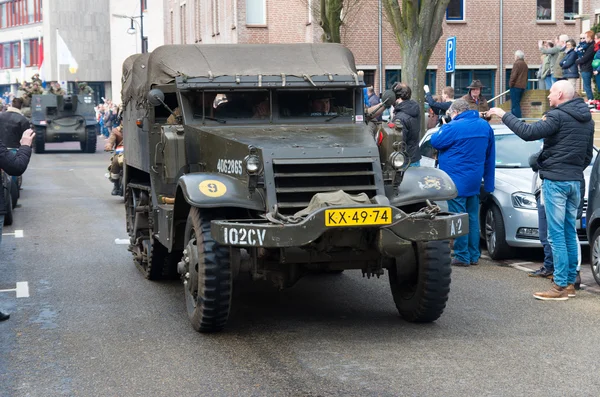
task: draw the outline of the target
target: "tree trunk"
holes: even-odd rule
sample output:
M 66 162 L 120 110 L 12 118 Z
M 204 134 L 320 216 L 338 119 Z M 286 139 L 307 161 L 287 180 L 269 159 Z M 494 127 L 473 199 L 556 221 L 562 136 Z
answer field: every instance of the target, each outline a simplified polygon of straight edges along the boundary
M 421 111 L 421 130 L 420 137 L 423 137 L 426 132 L 426 126 L 424 112 L 424 95 L 425 73 L 429 59 L 428 52 L 423 47 L 420 39 L 416 42 L 406 43 L 402 55 L 402 82 L 406 83 L 412 90 L 412 99 L 418 103 Z

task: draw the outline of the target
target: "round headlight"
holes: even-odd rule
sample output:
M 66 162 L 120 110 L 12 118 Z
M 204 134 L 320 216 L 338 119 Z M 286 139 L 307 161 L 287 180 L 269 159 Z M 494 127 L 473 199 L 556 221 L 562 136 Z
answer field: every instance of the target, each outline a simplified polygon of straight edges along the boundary
M 246 162 L 246 169 L 249 174 L 254 174 L 259 172 L 261 165 L 260 160 L 257 156 L 253 155 L 251 155 L 247 157 Z
M 399 170 L 405 167 L 406 163 L 406 158 L 404 154 L 400 152 L 395 152 L 391 155 L 390 162 L 392 166 L 395 170 Z

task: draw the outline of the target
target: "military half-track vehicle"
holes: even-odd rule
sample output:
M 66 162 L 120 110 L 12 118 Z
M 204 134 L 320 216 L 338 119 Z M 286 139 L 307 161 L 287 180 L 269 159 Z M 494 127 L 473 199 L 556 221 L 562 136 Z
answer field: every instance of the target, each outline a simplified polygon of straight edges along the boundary
M 149 280 L 178 275 L 183 281 L 187 311 L 193 327 L 200 332 L 218 331 L 227 324 L 235 279 L 244 272 L 257 280 L 270 280 L 280 288 L 290 287 L 305 274 L 360 269 L 365 276 L 381 276 L 388 270 L 393 298 L 403 319 L 415 322 L 433 322 L 442 314 L 448 298 L 451 273 L 449 239 L 467 234 L 468 215 L 443 213 L 432 201 L 453 199 L 458 192 L 446 173 L 434 168 L 410 167 L 404 151 L 401 132 L 397 126 L 380 125 L 375 140 L 365 125 L 362 92 L 364 83 L 356 70 L 352 53 L 343 46 L 331 44 L 273 44 L 269 45 L 170 45 L 159 47 L 149 54 L 131 56 L 123 65 L 124 184 L 127 228 L 134 262 Z
M 76 141 L 80 142 L 80 149 L 86 153 L 95 153 L 97 137 L 95 113 L 92 95 L 57 95 L 47 94 L 45 95 L 33 95 L 31 102 L 31 122 L 34 127 L 36 134 L 33 150 L 37 153 L 44 153 L 46 143 Z

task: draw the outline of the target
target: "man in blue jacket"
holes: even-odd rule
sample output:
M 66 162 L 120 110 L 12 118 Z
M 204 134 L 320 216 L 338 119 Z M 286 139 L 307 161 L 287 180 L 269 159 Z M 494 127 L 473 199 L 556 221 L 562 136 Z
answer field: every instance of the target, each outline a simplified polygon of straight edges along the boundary
M 581 183 L 584 179 L 583 171 L 590 164 L 593 154 L 594 124 L 590 111 L 582 98 L 574 98 L 575 89 L 568 81 L 557 81 L 552 87 L 548 96 L 549 103 L 552 108 L 540 122 L 527 124 L 498 108 L 491 109 L 488 113 L 499 116 L 508 128 L 525 141 L 544 139 L 543 148 L 537 162 L 542 183 L 542 201 L 544 202 L 548 227 L 548 240 L 552 249 L 554 264 L 554 282 L 548 291 L 534 293 L 534 298 L 542 300 L 557 300 L 562 301 L 575 296 L 574 284 L 576 280 L 578 260 L 578 243 L 576 231 L 576 218 L 581 199 Z
M 439 151 L 438 155 L 439 167 L 449 175 L 457 187 L 458 197 L 447 202 L 450 212 L 469 214 L 469 233 L 456 239 L 454 243 L 454 258 L 451 265 L 467 267 L 471 265 L 477 265 L 480 256 L 479 243 L 480 235 L 478 214 L 479 210 L 479 196 L 482 178 L 484 182 L 484 190 L 489 193 L 494 191 L 495 165 L 495 146 L 494 133 L 488 122 L 481 118 L 478 111 L 469 109 L 469 102 L 459 98 L 450 105 L 449 111 L 452 121 L 442 126 L 431 138 L 431 145 Z

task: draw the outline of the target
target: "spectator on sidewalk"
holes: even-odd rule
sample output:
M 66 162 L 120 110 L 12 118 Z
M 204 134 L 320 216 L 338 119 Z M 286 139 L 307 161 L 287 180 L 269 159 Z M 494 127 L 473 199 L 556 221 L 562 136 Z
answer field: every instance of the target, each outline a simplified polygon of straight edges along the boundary
M 424 85 L 425 96 L 425 100 L 432 110 L 435 115 L 440 116 L 444 116 L 450 107 L 450 106 L 454 100 L 454 89 L 450 86 L 445 87 L 442 91 L 441 100 L 437 101 L 435 100 L 430 92 L 430 89 L 428 85 Z
M 594 41 L 594 57 L 592 61 L 592 73 L 593 73 L 596 86 L 596 90 L 600 90 L 600 32 L 595 34 Z
M 396 101 L 394 107 L 394 121 L 400 121 L 403 127 L 403 134 L 407 152 L 410 158 L 410 166 L 420 167 L 421 155 L 419 149 L 419 143 L 421 127 L 421 113 L 419 104 L 411 99 L 412 91 L 410 87 L 404 83 L 398 83 L 392 88 L 396 95 Z
M 484 182 L 484 190 L 489 193 L 494 192 L 495 158 L 495 143 L 493 130 L 487 122 L 481 118 L 477 110 L 471 110 L 468 102 L 462 99 L 458 99 L 451 104 L 449 111 L 452 121 L 447 124 L 442 125 L 438 132 L 434 133 L 431 138 L 431 145 L 438 150 L 439 168 L 447 173 L 455 184 L 458 191 L 458 197 L 447 202 L 450 212 L 469 213 L 469 233 L 454 240 L 454 258 L 451 265 L 466 267 L 477 265 L 480 257 L 479 245 L 480 241 L 479 218 L 479 197 L 482 178 Z
M 570 82 L 558 81 L 552 87 L 548 97 L 550 106 L 554 108 L 547 113 L 546 118 L 531 124 L 527 124 L 499 108 L 492 108 L 489 113 L 501 117 L 504 124 L 523 140 L 528 141 L 544 139 L 542 152 L 538 159 L 539 174 L 542 180 L 542 197 L 544 202 L 548 226 L 548 240 L 551 246 L 554 262 L 554 280 L 549 290 L 534 293 L 534 298 L 542 300 L 565 300 L 575 296 L 575 287 L 578 259 L 578 243 L 575 224 L 581 200 L 581 183 L 584 169 L 591 163 L 593 152 L 594 124 L 589 109 L 581 97 L 575 98 L 575 90 Z
M 575 51 L 575 46 L 576 44 L 574 40 L 570 39 L 566 43 L 563 61 L 559 62 L 563 72 L 563 77 L 569 81 L 573 86 L 574 90 L 576 90 L 576 84 L 579 74 L 576 62 L 577 58 L 577 55 Z
M 0 168 L 9 174 L 17 176 L 22 175 L 25 171 L 28 165 L 32 152 L 31 147 L 35 134 L 32 129 L 27 129 L 23 134 L 19 144 L 19 149 L 14 153 L 7 148 L 1 140 L 0 143 Z M 3 189 L 0 189 L 0 244 L 1 246 L 3 223 L 4 225 L 5 210 L 6 206 Z M 0 311 L 0 322 L 9 319 L 10 315 Z M 2 181 L 0 181 L 0 187 L 2 187 Z M 0 128 L 4 128 L 1 124 Z
M 509 84 L 511 103 L 511 111 L 516 117 L 520 118 L 522 117 L 520 104 L 524 92 L 527 87 L 528 77 L 528 66 L 524 59 L 524 52 L 518 49 L 515 53 L 515 59 L 510 76 Z
M 588 31 L 583 34 L 584 41 L 578 45 L 578 58 L 576 62 L 579 67 L 583 84 L 583 88 L 589 101 L 593 99 L 593 93 L 591 84 L 592 74 L 592 62 L 595 54 L 594 47 L 594 32 Z
M 540 79 L 543 79 L 544 89 L 549 90 L 552 84 L 552 70 L 556 54 L 542 54 L 542 65 L 541 70 Z M 546 49 L 555 47 L 553 42 L 543 42 L 543 47 Z
M 486 100 L 481 93 L 481 92 L 484 87 L 480 80 L 473 80 L 471 84 L 466 88 L 470 91 L 460 99 L 466 100 L 469 105 L 469 109 L 478 111 L 481 117 L 489 120 L 486 114 L 489 109 L 489 106 Z
M 30 126 L 29 120 L 22 114 L 21 109 L 24 101 L 20 98 L 14 98 L 12 101 L 12 106 L 8 107 L 6 112 L 0 113 L 0 139 L 4 144 L 7 147 L 14 150 L 20 146 L 20 141 L 24 133 Z

